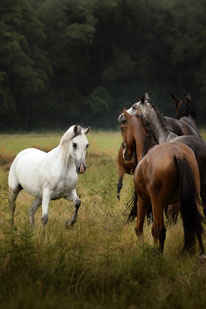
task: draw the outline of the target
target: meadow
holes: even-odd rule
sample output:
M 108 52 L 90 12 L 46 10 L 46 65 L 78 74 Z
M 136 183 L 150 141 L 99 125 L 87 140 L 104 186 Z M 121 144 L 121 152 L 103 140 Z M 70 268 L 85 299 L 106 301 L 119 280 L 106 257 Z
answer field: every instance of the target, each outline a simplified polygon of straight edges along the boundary
M 134 231 L 135 222 L 127 222 L 127 217 L 125 213 L 125 206 L 132 194 L 133 188 L 132 176 L 126 174 L 120 200 L 116 200 L 116 190 L 118 178 L 118 169 L 116 161 L 117 152 L 121 142 L 121 134 L 117 132 L 89 132 L 88 137 L 90 144 L 86 160 L 87 170 L 85 174 L 79 176 L 78 194 L 82 201 L 76 224 L 72 229 L 65 230 L 65 221 L 72 216 L 74 208 L 72 203 L 62 199 L 50 202 L 49 220 L 45 230 L 41 227 L 41 208 L 36 212 L 36 228 L 30 228 L 28 217 L 28 210 L 34 199 L 22 190 L 18 196 L 15 217 L 15 227 L 11 228 L 11 223 L 8 202 L 8 189 L 7 182 L 9 166 L 16 153 L 25 148 L 34 146 L 43 149 L 48 150 L 58 144 L 61 134 L 38 134 L 0 135 L 0 309 L 35 308 L 56 308 L 60 309 L 93 308 L 126 308 L 130 309 L 141 308 L 195 308 L 206 307 L 206 262 L 198 257 L 197 252 L 194 256 L 184 255 L 180 253 L 183 246 L 183 231 L 180 217 L 177 224 L 170 225 L 166 222 L 167 230 L 164 257 L 160 256 L 154 249 L 151 233 L 151 225 L 145 223 L 144 230 L 144 244 L 139 244 Z M 206 239 L 204 234 L 204 244 Z

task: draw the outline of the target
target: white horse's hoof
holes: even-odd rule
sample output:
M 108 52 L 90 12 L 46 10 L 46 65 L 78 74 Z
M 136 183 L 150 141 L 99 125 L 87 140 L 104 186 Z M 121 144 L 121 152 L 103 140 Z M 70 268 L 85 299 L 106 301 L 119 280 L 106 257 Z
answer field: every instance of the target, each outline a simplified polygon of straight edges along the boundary
M 29 216 L 29 221 L 31 226 L 34 227 L 35 225 L 35 221 L 33 216 Z
M 201 254 L 199 257 L 201 262 L 206 262 L 206 255 L 205 254 Z
M 76 221 L 74 221 L 70 219 L 66 221 L 65 226 L 66 229 L 71 228 L 73 227 Z
M 48 216 L 43 216 L 41 220 L 44 227 L 45 227 L 46 223 L 47 225 L 48 220 Z

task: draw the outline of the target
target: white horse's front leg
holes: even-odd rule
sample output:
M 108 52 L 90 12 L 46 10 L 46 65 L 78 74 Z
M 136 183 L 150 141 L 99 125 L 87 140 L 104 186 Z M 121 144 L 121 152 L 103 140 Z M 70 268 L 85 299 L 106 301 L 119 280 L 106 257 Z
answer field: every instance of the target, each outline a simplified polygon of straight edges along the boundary
M 75 224 L 79 208 L 81 204 L 81 201 L 77 195 L 76 190 L 74 190 L 66 196 L 65 197 L 66 200 L 73 201 L 75 208 L 75 209 L 72 219 L 68 219 L 66 222 L 65 227 L 68 228 L 70 224 L 72 227 Z
M 50 191 L 49 189 L 45 189 L 43 192 L 42 203 L 42 220 L 41 218 L 43 226 L 44 228 L 47 223 L 48 219 L 48 211 L 50 199 Z

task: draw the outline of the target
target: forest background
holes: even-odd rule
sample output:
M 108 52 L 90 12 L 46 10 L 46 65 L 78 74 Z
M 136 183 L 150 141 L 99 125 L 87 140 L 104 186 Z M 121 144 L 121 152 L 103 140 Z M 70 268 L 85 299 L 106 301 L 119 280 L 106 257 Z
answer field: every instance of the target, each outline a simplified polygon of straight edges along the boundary
M 169 95 L 170 91 L 180 98 L 189 92 L 196 107 L 200 125 L 204 126 L 206 111 L 205 97 L 206 93 L 206 2 L 202 0 L 60 0 L 0 0 L 0 128 L 2 132 L 63 129 L 74 123 L 79 123 L 85 125 L 91 125 L 96 128 L 113 129 L 117 127 L 117 117 L 124 107 L 128 107 L 138 100 L 145 90 L 149 92 L 153 101 L 165 115 L 174 116 L 175 107 Z

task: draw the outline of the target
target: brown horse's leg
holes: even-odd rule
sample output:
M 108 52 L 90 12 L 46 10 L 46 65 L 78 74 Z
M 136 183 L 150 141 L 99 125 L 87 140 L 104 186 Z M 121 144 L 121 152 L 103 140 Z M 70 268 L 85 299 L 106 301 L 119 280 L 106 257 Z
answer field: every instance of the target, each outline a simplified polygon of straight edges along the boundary
M 122 188 L 123 183 L 123 179 L 125 172 L 125 170 L 123 168 L 119 167 L 119 180 L 117 186 L 117 199 L 121 200 L 120 199 L 120 192 Z
M 166 235 L 166 231 L 164 223 L 163 214 L 163 205 L 159 202 L 155 200 L 155 202 L 153 199 L 152 203 L 153 217 L 154 217 L 153 221 L 152 230 L 152 234 L 154 239 L 154 243 L 156 244 L 158 239 L 159 239 L 159 250 L 163 253 L 165 239 Z
M 176 203 L 168 205 L 165 209 L 165 214 L 168 222 L 171 223 L 177 223 L 178 216 L 179 212 L 179 203 Z
M 205 185 L 204 180 L 201 180 L 201 192 L 200 190 L 201 194 L 200 193 L 203 205 L 203 210 L 205 218 L 206 216 L 206 183 Z
M 204 247 L 202 239 L 202 230 L 198 230 L 196 234 L 197 234 L 198 241 L 199 247 L 199 253 L 200 255 L 204 255 Z
M 139 239 L 139 240 L 143 240 L 143 228 L 146 212 L 147 211 L 148 203 L 147 203 L 139 197 L 138 196 L 137 209 L 137 221 L 135 229 L 136 234 Z

